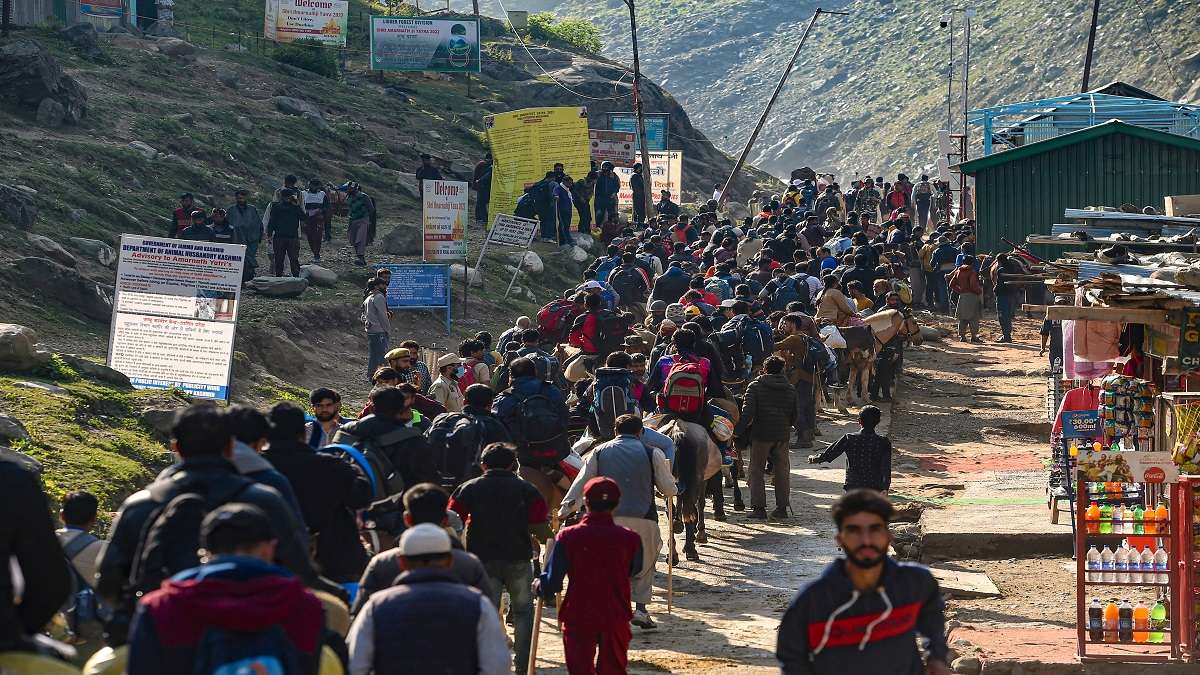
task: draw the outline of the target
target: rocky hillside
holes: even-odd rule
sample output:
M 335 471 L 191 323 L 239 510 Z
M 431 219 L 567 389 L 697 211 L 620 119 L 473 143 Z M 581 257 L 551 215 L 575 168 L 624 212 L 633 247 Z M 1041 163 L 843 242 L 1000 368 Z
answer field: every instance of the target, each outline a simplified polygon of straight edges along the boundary
M 805 164 L 848 176 L 856 171 L 887 174 L 932 165 L 936 158 L 936 131 L 946 125 L 946 66 L 949 50 L 947 31 L 938 28 L 942 6 L 889 0 L 852 0 L 836 7 L 851 15 L 821 17 L 750 160 L 778 176 Z M 776 0 L 641 0 L 638 4 L 639 40 L 645 71 L 675 93 L 692 115 L 691 120 L 725 151 L 740 151 L 817 3 Z M 1000 0 L 978 6 L 971 37 L 971 103 L 973 108 L 1078 92 L 1092 2 L 1086 0 L 1052 3 Z M 1095 86 L 1120 79 L 1169 99 L 1200 99 L 1200 59 L 1196 44 L 1200 3 L 1165 0 L 1106 0 L 1103 4 L 1091 83 Z M 566 16 L 590 16 L 603 31 L 606 54 L 624 62 L 630 59 L 629 18 L 622 0 L 594 3 L 581 0 L 535 0 L 535 6 Z M 960 51 L 962 34 L 960 13 L 955 45 Z

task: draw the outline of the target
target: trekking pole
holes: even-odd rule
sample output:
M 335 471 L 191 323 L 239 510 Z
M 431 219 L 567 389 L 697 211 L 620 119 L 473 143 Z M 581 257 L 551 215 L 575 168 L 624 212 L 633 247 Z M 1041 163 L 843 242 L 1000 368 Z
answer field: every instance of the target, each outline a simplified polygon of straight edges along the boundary
M 533 628 L 530 640 L 530 647 L 527 668 L 527 675 L 534 675 L 536 672 L 536 661 L 544 602 L 540 592 L 536 602 L 533 623 Z M 546 549 L 542 563 L 543 571 L 547 567 L 550 555 L 556 540 L 552 538 L 547 543 Z M 553 522 L 557 523 L 557 517 L 556 515 Z
M 674 560 L 672 554 L 675 548 L 673 525 L 673 497 L 666 497 L 666 506 L 668 521 L 668 532 L 671 542 L 668 554 L 667 604 L 668 615 L 672 614 L 673 604 L 673 570 Z

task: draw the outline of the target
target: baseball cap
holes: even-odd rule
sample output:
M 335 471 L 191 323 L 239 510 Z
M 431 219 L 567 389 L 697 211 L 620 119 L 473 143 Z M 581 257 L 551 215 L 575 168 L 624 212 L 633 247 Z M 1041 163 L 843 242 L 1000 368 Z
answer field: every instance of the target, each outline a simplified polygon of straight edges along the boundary
M 452 365 L 456 365 L 462 363 L 461 357 L 457 354 L 450 353 L 444 355 L 437 360 L 437 367 L 439 370 L 444 367 Z
M 689 305 L 685 310 L 685 315 L 689 317 L 701 316 L 701 311 L 699 307 L 694 305 Z
M 585 484 L 583 493 L 586 501 L 591 502 L 595 501 L 608 502 L 613 502 L 619 500 L 621 492 L 617 483 L 609 477 L 602 476 L 598 476 L 591 479 Z
M 585 290 L 600 289 L 604 289 L 603 285 L 599 282 L 594 280 L 592 280 L 585 283 L 582 287 Z
M 721 308 L 732 308 L 738 300 L 732 299 L 726 299 L 721 302 L 720 305 Z
M 406 557 L 412 557 L 445 554 L 451 553 L 451 543 L 448 534 L 440 527 L 431 523 L 421 523 L 405 530 L 400 539 L 398 549 L 401 556 Z

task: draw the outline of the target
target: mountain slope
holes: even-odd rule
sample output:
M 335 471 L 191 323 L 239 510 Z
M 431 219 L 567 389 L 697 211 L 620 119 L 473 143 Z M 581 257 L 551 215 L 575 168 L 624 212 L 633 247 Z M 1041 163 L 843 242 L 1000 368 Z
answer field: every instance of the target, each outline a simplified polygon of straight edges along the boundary
M 853 0 L 837 8 L 851 16 L 822 16 L 810 37 L 750 159 L 754 164 L 779 176 L 803 164 L 845 175 L 860 172 L 888 174 L 932 165 L 936 158 L 936 131 L 946 125 L 946 67 L 949 51 L 948 32 L 937 27 L 942 8 L 905 0 Z M 638 3 L 639 40 L 644 71 L 677 94 L 695 124 L 729 152 L 740 151 L 817 3 L 776 0 L 643 0 Z M 1078 92 L 1092 2 L 1088 0 L 1045 1 L 999 0 L 978 7 L 971 34 L 970 101 L 972 108 Z M 1200 3 L 1165 0 L 1103 0 L 1091 83 L 1094 87 L 1119 78 L 1171 100 L 1183 96 L 1200 76 L 1199 68 L 1181 57 L 1195 51 Z M 536 0 L 535 5 L 563 16 L 591 16 L 605 37 L 605 53 L 626 63 L 630 58 L 629 21 L 625 3 Z M 962 14 L 958 14 L 955 42 L 956 59 L 961 59 Z M 962 130 L 961 103 L 956 88 L 954 123 Z

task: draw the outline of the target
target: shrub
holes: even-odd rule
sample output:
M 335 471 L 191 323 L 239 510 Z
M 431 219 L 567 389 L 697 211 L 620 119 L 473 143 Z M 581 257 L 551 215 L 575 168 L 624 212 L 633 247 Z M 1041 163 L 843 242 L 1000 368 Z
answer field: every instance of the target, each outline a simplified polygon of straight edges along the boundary
M 590 22 L 582 19 L 567 18 L 556 22 L 553 14 L 546 12 L 529 15 L 528 23 L 530 34 L 537 39 L 561 41 L 582 51 L 592 54 L 597 54 L 601 51 L 602 45 L 598 29 Z
M 271 56 L 274 60 L 333 79 L 338 78 L 339 70 L 335 49 L 327 48 L 312 40 L 299 40 L 291 43 L 277 44 Z

